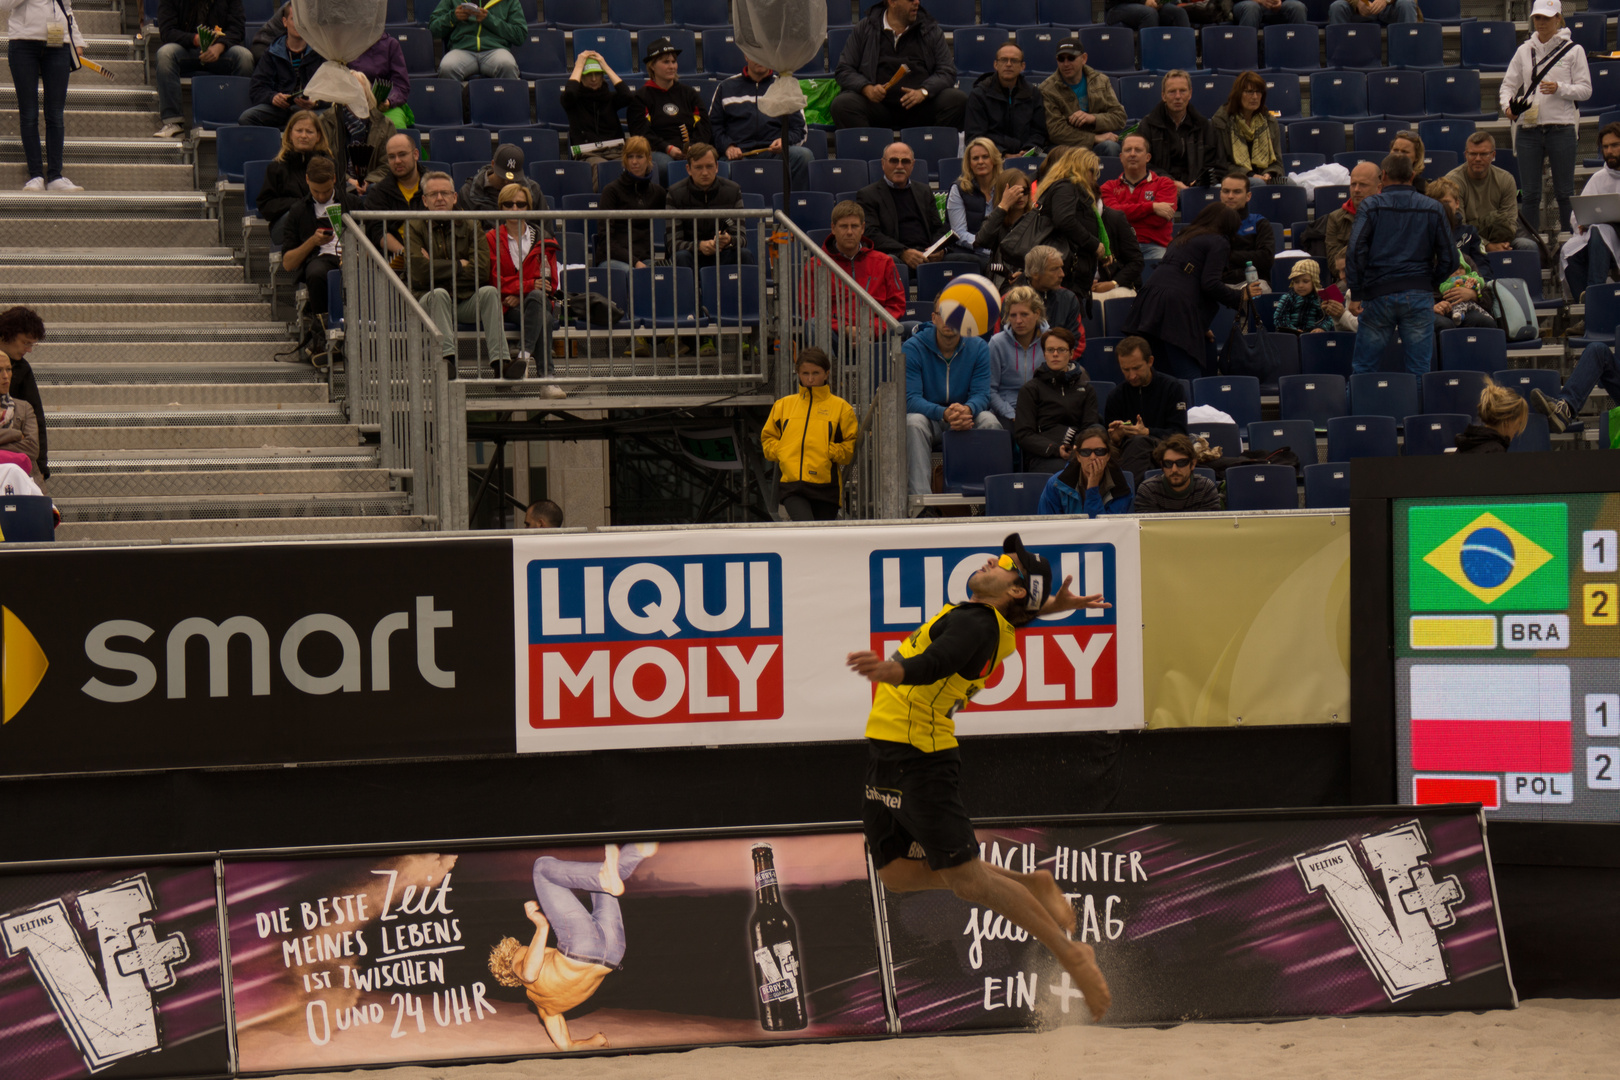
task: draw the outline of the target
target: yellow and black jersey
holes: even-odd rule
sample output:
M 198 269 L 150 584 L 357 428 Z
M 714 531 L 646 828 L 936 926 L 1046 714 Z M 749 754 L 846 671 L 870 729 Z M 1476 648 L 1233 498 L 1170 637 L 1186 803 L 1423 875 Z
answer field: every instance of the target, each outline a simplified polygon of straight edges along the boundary
M 954 712 L 975 695 L 1016 646 L 1016 629 L 992 606 L 972 602 L 947 606 L 902 641 L 893 658 L 900 662 L 905 672 L 901 685 L 878 683 L 865 734 L 870 739 L 907 744 L 928 753 L 957 747 L 954 731 Z

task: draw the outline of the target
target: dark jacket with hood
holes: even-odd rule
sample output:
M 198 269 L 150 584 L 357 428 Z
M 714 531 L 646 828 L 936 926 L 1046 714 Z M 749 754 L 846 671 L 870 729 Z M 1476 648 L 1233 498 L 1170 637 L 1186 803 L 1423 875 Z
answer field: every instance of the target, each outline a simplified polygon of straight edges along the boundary
M 1098 259 L 1097 250 L 1100 239 L 1098 232 L 1098 217 L 1090 196 L 1070 180 L 1048 180 L 1039 190 L 1039 202 L 1051 216 L 1054 232 L 1067 240 L 1069 254 L 1065 262 L 1065 284 L 1084 305 L 1088 305 Z
M 642 87 L 634 92 L 627 111 L 629 134 L 648 138 L 653 152 L 666 153 L 668 146 L 682 147 L 695 142 L 713 143 L 713 134 L 701 95 L 697 90 L 678 81 L 667 90 L 659 88 L 650 77 Z M 684 140 L 681 131 L 683 124 L 687 130 Z
M 1275 258 L 1275 236 L 1272 225 L 1262 214 L 1250 213 L 1241 222 L 1238 234 L 1232 241 L 1223 280 L 1228 284 L 1236 285 L 1244 283 L 1247 263 L 1253 262 L 1260 281 L 1269 282 Z
M 1026 458 L 1059 458 L 1059 445 L 1069 427 L 1079 431 L 1098 423 L 1100 407 L 1096 392 L 1082 367 L 1074 362 L 1061 373 L 1042 362 L 1018 393 L 1013 428 L 1014 440 Z
M 700 189 L 689 177 L 672 185 L 667 194 L 666 207 L 671 210 L 712 210 L 741 208 L 743 200 L 740 184 L 720 176 L 708 189 Z M 732 219 L 698 219 L 676 216 L 673 220 L 673 251 L 695 250 L 699 242 L 713 239 L 722 228 L 732 236 L 733 244 L 746 249 L 749 231 L 742 222 Z M 727 250 L 727 257 L 735 258 L 736 252 L 735 248 Z
M 284 34 L 270 47 L 254 69 L 249 90 L 250 101 L 255 106 L 272 104 L 275 94 L 300 95 L 324 60 L 308 43 L 295 65 Z
M 950 47 L 946 44 L 942 27 L 925 9 L 920 8 L 917 19 L 899 39 L 896 50 L 909 69 L 909 74 L 889 92 L 887 102 L 897 102 L 903 90 L 917 88 L 927 90 L 931 99 L 957 84 L 957 71 Z M 883 36 L 888 32 L 885 26 L 886 4 L 878 3 L 872 6 L 861 21 L 855 25 L 836 64 L 835 78 L 841 90 L 859 93 L 868 84 L 885 84 L 892 73 L 878 70 Z
M 1100 274 L 1110 275 L 1121 288 L 1138 289 L 1141 285 L 1145 261 L 1134 230 L 1123 212 L 1104 206 L 1101 212 L 1111 247 L 1113 262 L 1111 270 L 1098 269 Z
M 305 173 L 312 158 L 329 156 L 320 151 L 305 153 L 290 150 L 284 158 L 273 160 L 267 166 L 264 183 L 257 201 L 259 216 L 272 223 L 288 212 L 295 204 L 307 198 L 309 193 Z
M 1152 171 L 1190 186 L 1196 186 L 1206 170 L 1215 169 L 1217 177 L 1225 172 L 1225 156 L 1211 124 L 1190 102 L 1180 125 L 1173 124 L 1165 105 L 1161 101 L 1141 122 L 1137 131 L 1148 139 Z
M 968 96 L 964 124 L 964 136 L 968 140 L 987 136 L 1005 156 L 1030 147 L 1046 147 L 1049 142 L 1044 103 L 1040 92 L 1021 76 L 1011 89 L 1003 88 L 996 72 L 989 72 L 976 79 Z
M 652 224 L 650 218 L 628 222 L 602 222 L 607 235 L 606 243 L 599 247 L 598 263 L 612 258 L 634 266 L 637 261 L 652 265 L 657 256 L 655 251 Z M 655 181 L 653 170 L 646 178 L 640 178 L 627 171 L 622 173 L 602 191 L 600 205 L 601 210 L 656 210 L 666 208 L 666 190 Z
M 1455 436 L 1456 452 L 1460 454 L 1491 453 L 1503 453 L 1509 451 L 1510 439 L 1490 427 L 1475 423 L 1467 426 L 1464 431 Z
M 628 81 L 622 80 L 616 84 L 610 84 L 604 74 L 603 84 L 594 91 L 577 81 L 569 79 L 561 94 L 562 106 L 569 120 L 568 142 L 571 147 L 625 139 L 625 131 L 618 114 L 620 109 L 632 108 L 633 93 Z
M 389 171 L 379 180 L 370 184 L 364 199 L 364 208 L 369 211 L 420 211 L 426 209 L 422 196 L 419 169 L 417 189 L 408 202 L 400 190 L 398 179 Z M 366 235 L 379 250 L 383 250 L 384 222 L 372 221 L 366 224 Z M 399 218 L 387 224 L 387 232 L 403 242 L 404 221 Z

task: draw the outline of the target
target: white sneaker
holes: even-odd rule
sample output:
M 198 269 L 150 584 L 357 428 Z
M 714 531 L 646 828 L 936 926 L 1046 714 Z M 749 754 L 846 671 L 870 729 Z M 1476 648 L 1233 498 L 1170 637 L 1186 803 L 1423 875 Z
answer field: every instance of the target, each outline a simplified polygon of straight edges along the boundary
M 163 124 L 158 131 L 153 133 L 153 138 L 173 138 L 182 135 L 186 129 L 181 121 L 168 121 Z
M 545 399 L 562 399 L 567 397 L 566 391 L 562 387 L 555 384 L 547 384 L 540 389 L 539 396 Z
M 29 191 L 43 191 L 45 188 L 45 183 L 43 177 L 37 176 L 28 180 L 23 186 L 22 190 Z
M 58 192 L 74 192 L 84 190 L 81 186 L 75 184 L 69 179 L 64 176 L 52 181 L 47 185 L 47 190 Z

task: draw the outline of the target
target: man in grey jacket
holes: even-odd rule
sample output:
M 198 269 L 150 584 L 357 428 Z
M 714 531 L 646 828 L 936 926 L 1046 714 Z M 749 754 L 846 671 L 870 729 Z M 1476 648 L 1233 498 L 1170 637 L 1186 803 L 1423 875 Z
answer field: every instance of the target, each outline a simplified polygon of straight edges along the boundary
M 841 54 L 834 75 L 842 90 L 828 108 L 836 127 L 882 127 L 891 129 L 937 125 L 962 128 L 968 96 L 956 87 L 957 70 L 941 26 L 921 8 L 920 0 L 886 0 L 874 5 L 854 29 Z M 904 65 L 907 71 L 891 89 L 886 86 Z
M 1052 146 L 1078 146 L 1091 149 L 1100 156 L 1118 157 L 1120 152 L 1119 131 L 1126 125 L 1127 117 L 1108 76 L 1088 66 L 1084 44 L 1077 37 L 1060 42 L 1056 51 L 1057 71 L 1038 85 L 1045 109 L 1047 131 Z

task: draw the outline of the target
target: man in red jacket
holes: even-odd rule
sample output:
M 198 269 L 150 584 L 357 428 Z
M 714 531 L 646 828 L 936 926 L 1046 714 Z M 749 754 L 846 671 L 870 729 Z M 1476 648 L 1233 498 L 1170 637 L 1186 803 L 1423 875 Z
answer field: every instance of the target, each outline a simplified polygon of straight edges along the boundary
M 905 317 L 906 294 L 892 256 L 877 251 L 865 235 L 865 212 L 857 201 L 847 200 L 836 204 L 831 215 L 831 234 L 824 243 L 824 250 L 836 265 L 850 275 L 866 293 L 896 319 Z M 839 329 L 841 313 L 847 317 L 853 300 L 842 283 L 835 279 L 832 283 L 832 309 L 828 316 L 833 330 Z M 804 308 L 813 318 L 815 297 L 812 273 L 813 262 L 807 262 L 801 300 Z M 873 330 L 879 332 L 878 320 L 874 319 Z
M 1178 193 L 1174 179 L 1153 173 L 1147 168 L 1151 159 L 1147 138 L 1133 133 L 1122 138 L 1120 153 L 1123 175 L 1102 185 L 1100 193 L 1105 206 L 1123 212 L 1136 234 L 1144 259 L 1162 259 L 1172 237 L 1173 223 L 1178 207 Z

